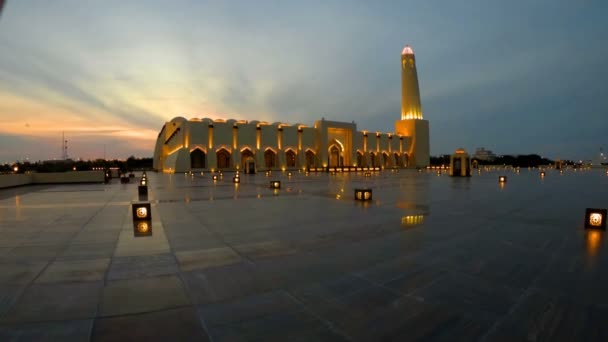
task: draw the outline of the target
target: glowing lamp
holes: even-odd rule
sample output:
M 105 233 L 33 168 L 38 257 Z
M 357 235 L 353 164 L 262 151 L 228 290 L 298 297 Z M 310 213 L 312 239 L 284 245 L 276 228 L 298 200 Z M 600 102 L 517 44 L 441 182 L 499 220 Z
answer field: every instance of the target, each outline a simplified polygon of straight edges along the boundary
M 290 172 L 288 172 L 287 176 L 290 177 L 292 177 L 292 173 Z
M 365 177 L 371 177 L 371 173 L 370 172 L 366 172 L 365 175 Z
M 147 182 L 146 178 L 142 178 L 140 181 L 140 186 L 147 186 Z
M 376 167 L 375 166 L 374 171 L 380 171 L 380 167 Z
M 331 167 L 333 168 L 329 168 L 329 172 L 335 172 L 335 168 Z
M 233 183 L 240 183 L 240 177 L 236 176 L 234 177 L 233 178 Z
M 151 208 L 150 203 L 145 202 L 141 203 L 132 203 L 132 215 L 135 232 L 139 231 L 144 230 L 143 227 L 147 227 L 146 230 L 151 228 L 151 220 L 152 222 L 151 213 Z M 142 222 L 146 222 L 145 226 Z
M 270 175 L 269 171 L 266 171 L 265 174 L 266 177 L 270 176 Z
M 545 171 L 541 171 L 540 174 L 541 179 L 543 177 L 545 177 Z
M 356 171 L 360 171 L 358 172 L 362 171 L 362 168 L 361 167 L 357 167 L 356 170 Z
M 597 228 L 605 230 L 606 228 L 606 219 L 608 210 L 604 209 L 599 209 L 587 208 L 585 214 L 585 228 Z
M 134 237 L 140 237 L 151 236 L 152 234 L 152 225 L 151 221 L 137 221 L 133 223 L 133 233 Z
M 307 170 L 305 173 L 305 176 L 309 176 L 309 172 Z
M 212 178 L 212 179 L 214 182 L 218 180 L 218 176 L 217 175 L 213 175 Z
M 270 188 L 275 189 L 280 189 L 281 185 L 281 182 L 277 180 L 274 180 L 270 182 Z
M 365 168 L 364 166 L 363 171 L 368 171 L 369 170 L 366 166 Z
M 372 199 L 372 190 L 370 189 L 355 189 L 355 200 L 360 201 L 368 201 Z
M 499 176 L 499 179 L 498 179 L 500 183 L 505 183 L 507 181 L 507 177 L 505 176 Z

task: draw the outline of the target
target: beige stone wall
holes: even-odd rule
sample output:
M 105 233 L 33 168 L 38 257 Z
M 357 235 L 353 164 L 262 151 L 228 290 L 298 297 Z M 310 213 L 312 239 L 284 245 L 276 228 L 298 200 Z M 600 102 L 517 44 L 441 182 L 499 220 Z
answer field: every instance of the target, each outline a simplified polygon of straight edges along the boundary
M 0 175 L 0 188 L 19 186 L 30 184 L 55 184 L 78 183 L 104 183 L 104 171 L 74 171 L 72 172 L 48 173 L 12 174 Z

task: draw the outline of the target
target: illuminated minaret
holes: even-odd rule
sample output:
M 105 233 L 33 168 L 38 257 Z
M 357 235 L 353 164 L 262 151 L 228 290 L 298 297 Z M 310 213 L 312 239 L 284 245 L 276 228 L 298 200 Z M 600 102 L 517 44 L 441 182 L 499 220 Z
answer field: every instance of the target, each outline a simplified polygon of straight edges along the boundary
M 408 45 L 406 45 L 402 51 L 401 56 L 401 85 L 402 89 L 401 96 L 401 120 L 410 119 L 423 119 L 418 82 L 414 50 Z
M 409 137 L 410 141 L 407 152 L 407 167 L 425 167 L 430 164 L 429 122 L 423 119 L 417 73 L 415 56 L 412 48 L 406 44 L 401 53 L 401 120 L 396 121 L 395 126 L 395 132 L 399 135 Z

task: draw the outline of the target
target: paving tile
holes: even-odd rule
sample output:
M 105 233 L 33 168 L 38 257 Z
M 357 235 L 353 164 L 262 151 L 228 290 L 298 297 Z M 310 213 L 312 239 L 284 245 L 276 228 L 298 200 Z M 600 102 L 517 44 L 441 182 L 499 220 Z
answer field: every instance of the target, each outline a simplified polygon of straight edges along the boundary
M 282 291 L 274 291 L 241 297 L 222 302 L 203 304 L 198 306 L 201 315 L 207 325 L 219 325 L 233 323 L 246 320 L 250 320 L 259 317 L 275 313 L 290 313 L 303 311 L 304 307 L 291 296 Z
M 182 308 L 130 315 L 102 318 L 98 318 L 95 322 L 91 341 L 209 341 L 207 334 L 203 329 L 199 318 L 193 308 Z
M 79 244 L 71 244 L 56 258 L 62 260 L 89 259 L 96 259 L 111 258 L 114 252 L 116 245 L 113 241 L 109 243 L 101 243 Z
M 115 280 L 148 277 L 175 274 L 179 272 L 175 258 L 172 254 L 159 254 L 157 255 L 118 257 L 113 258 L 108 274 L 108 280 Z
M 189 271 L 199 269 L 222 266 L 237 263 L 241 261 L 241 257 L 232 249 L 227 247 L 216 248 L 200 250 L 176 252 L 175 255 L 180 265 L 181 271 Z
M 604 341 L 608 339 L 608 326 L 604 323 L 608 313 L 608 309 L 594 306 L 579 304 L 567 298 L 550 296 L 536 290 L 528 292 L 516 307 L 514 311 L 510 312 L 485 339 L 491 341 L 513 341 L 517 340 L 540 341 Z
M 286 244 L 279 241 L 263 241 L 265 242 L 252 243 L 236 245 L 234 247 L 240 254 L 245 255 L 249 258 L 254 259 L 270 257 L 274 257 L 297 253 L 297 252 Z
M 5 341 L 46 341 L 50 342 L 57 341 L 80 341 L 84 342 L 89 341 L 90 337 L 93 320 L 62 321 L 58 322 L 48 322 L 36 323 L 8 326 L 0 326 L 0 340 Z
M 500 283 L 495 283 L 476 277 L 457 272 L 450 272 L 430 285 L 412 293 L 412 296 L 416 296 L 432 303 L 441 304 L 450 306 L 455 311 L 459 311 L 464 312 L 474 317 L 492 319 L 505 314 L 515 303 L 523 293 L 523 290 L 511 288 Z
M 244 263 L 239 263 L 226 266 L 186 272 L 182 275 L 190 296 L 196 304 L 200 304 L 227 300 L 266 291 L 262 284 L 256 276 L 252 266 Z
M 8 263 L 5 261 L 0 264 L 0 284 L 27 284 L 36 278 L 46 266 L 48 262 L 18 262 Z
M 50 264 L 36 280 L 35 283 L 71 282 L 75 282 L 98 281 L 103 280 L 109 265 L 110 259 L 90 259 L 82 260 L 56 261 Z
M 100 316 L 110 316 L 141 313 L 185 306 L 190 304 L 183 287 L 181 280 L 174 275 L 167 276 L 151 277 L 146 278 L 109 281 L 103 289 L 103 297 L 100 308 Z
M 73 320 L 93 318 L 96 314 L 101 292 L 102 282 L 86 282 L 84 283 L 68 283 L 46 284 L 33 285 L 26 289 L 13 306 L 11 310 L 2 317 L 1 324 L 8 323 L 61 320 Z

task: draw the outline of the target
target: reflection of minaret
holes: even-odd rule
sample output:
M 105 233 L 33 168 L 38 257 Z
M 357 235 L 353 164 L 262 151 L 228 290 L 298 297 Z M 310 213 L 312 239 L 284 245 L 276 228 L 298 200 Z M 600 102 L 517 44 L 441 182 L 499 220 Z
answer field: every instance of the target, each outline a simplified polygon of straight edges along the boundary
M 401 120 L 410 119 L 423 119 L 417 73 L 414 53 L 412 48 L 408 45 L 403 50 L 401 56 L 401 84 L 402 88 L 401 109 Z
M 407 44 L 401 54 L 401 84 L 402 88 L 401 97 L 402 102 L 401 111 L 401 120 L 396 121 L 395 126 L 395 132 L 400 135 L 410 138 L 409 146 L 406 151 L 402 151 L 407 153 L 408 167 L 415 167 L 417 168 L 429 166 L 430 160 L 429 122 L 423 119 L 417 73 L 415 56 L 412 48 Z

